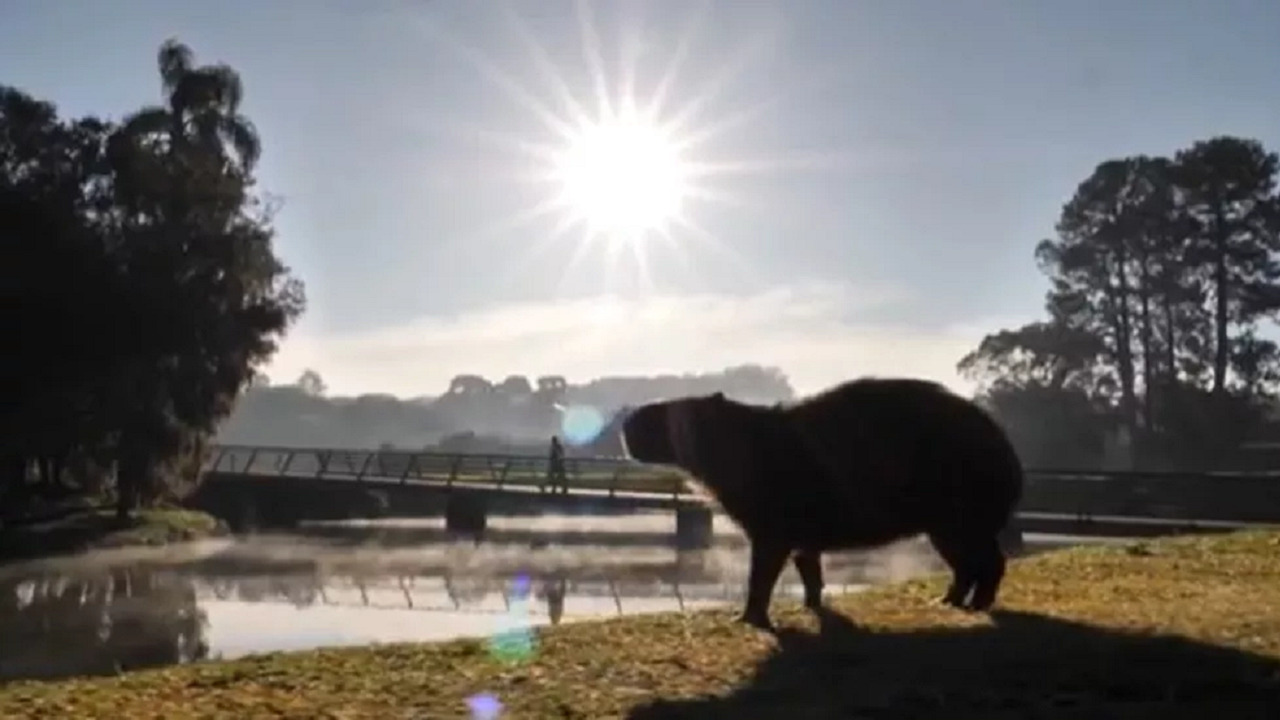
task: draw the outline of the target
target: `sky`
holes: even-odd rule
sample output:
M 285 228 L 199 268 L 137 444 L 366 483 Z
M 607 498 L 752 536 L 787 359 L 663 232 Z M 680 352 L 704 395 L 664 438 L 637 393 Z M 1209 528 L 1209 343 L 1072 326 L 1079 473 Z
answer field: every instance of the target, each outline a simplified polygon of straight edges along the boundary
M 161 98 L 154 53 L 172 35 L 191 46 L 199 63 L 227 62 L 243 75 L 246 113 L 263 138 L 260 186 L 281 199 L 276 250 L 307 286 L 308 309 L 266 371 L 276 381 L 290 382 L 308 367 L 320 372 L 333 393 L 438 394 L 455 374 L 561 374 L 578 383 L 600 375 L 713 371 L 743 362 L 778 365 L 802 393 L 857 375 L 918 375 L 966 389 L 954 366 L 986 333 L 1038 318 L 1047 284 L 1032 260 L 1035 242 L 1051 235 L 1060 206 L 1101 160 L 1131 154 L 1166 154 L 1215 134 L 1243 135 L 1280 150 L 1280 4 L 1272 0 L 885 0 L 647 0 L 209 0 L 3 0 L 0 4 L 0 80 L 55 102 L 64 114 L 119 117 Z M 612 108 L 631 98 L 669 132 L 700 191 L 682 200 L 682 221 L 663 234 L 611 241 L 564 224 L 559 210 L 538 213 L 559 195 L 546 155 L 570 143 L 556 128 L 591 126 L 604 96 Z

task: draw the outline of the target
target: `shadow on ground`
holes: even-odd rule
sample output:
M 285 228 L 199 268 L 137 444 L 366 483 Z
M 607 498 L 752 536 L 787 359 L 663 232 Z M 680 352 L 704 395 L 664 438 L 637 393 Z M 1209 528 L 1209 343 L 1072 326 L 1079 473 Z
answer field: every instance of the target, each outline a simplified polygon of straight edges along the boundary
M 728 696 L 655 701 L 631 712 L 630 720 L 668 720 L 676 718 L 895 718 L 999 720 L 1016 718 L 1101 720 L 1107 718 L 1270 720 L 1280 717 L 1280 660 L 1176 637 L 1127 634 L 1029 613 L 1006 611 L 992 613 L 993 625 L 908 632 L 870 631 L 833 611 L 822 612 L 819 633 L 780 627 L 777 649 L 761 663 L 750 680 Z

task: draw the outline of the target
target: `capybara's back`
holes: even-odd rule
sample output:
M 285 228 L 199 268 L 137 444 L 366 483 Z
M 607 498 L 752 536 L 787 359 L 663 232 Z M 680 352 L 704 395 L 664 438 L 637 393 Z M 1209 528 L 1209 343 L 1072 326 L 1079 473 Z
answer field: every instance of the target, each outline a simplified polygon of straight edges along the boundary
M 981 407 L 936 383 L 923 380 L 866 378 L 846 382 L 783 409 L 798 438 L 796 456 L 777 458 L 778 486 L 769 494 L 790 495 L 808 492 L 821 499 L 821 504 L 805 503 L 819 510 L 821 522 L 788 523 L 799 544 L 805 544 L 805 534 L 821 534 L 811 539 L 825 548 L 871 546 L 922 533 L 996 534 L 1006 526 L 1021 495 L 1023 476 L 1020 462 L 1003 429 Z M 794 469 L 805 468 L 803 478 Z

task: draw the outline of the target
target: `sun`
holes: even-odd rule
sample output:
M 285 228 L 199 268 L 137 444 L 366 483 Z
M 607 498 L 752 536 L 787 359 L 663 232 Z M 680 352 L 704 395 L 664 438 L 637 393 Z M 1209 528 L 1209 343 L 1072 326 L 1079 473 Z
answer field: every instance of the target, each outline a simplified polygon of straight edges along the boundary
M 595 18 L 600 4 L 576 0 L 580 63 L 571 48 L 545 44 L 509 3 L 496 3 L 494 12 L 523 50 L 519 68 L 506 68 L 481 48 L 459 39 L 456 29 L 423 17 L 431 41 L 474 66 L 478 80 L 510 101 L 510 112 L 486 121 L 446 120 L 466 146 L 477 141 L 502 152 L 494 164 L 474 163 L 459 174 L 493 186 L 495 203 L 517 200 L 511 212 L 488 216 L 471 235 L 478 239 L 519 238 L 520 256 L 508 258 L 517 274 L 543 262 L 558 268 L 560 287 L 599 280 L 618 292 L 634 282 L 643 291 L 699 271 L 696 255 L 712 258 L 718 270 L 752 277 L 757 270 L 716 224 L 750 227 L 743 220 L 771 207 L 775 198 L 742 196 L 756 191 L 741 181 L 769 177 L 790 169 L 808 170 L 838 161 L 844 153 L 801 151 L 794 160 L 771 149 L 760 155 L 762 138 L 753 134 L 753 121 L 778 108 L 797 91 L 822 82 L 809 78 L 763 94 L 752 67 L 756 59 L 774 56 L 776 22 L 760 23 L 760 31 L 744 33 L 732 47 L 715 46 L 726 60 L 701 69 L 693 65 L 698 37 L 711 21 L 712 3 L 701 3 L 668 31 L 660 23 L 651 34 L 641 14 L 614 8 L 603 24 Z M 582 264 L 591 256 L 604 260 L 599 273 Z M 610 39 L 597 32 L 605 24 L 618 28 Z
M 680 215 L 688 190 L 688 170 L 678 151 L 678 144 L 657 125 L 633 112 L 594 121 L 582 120 L 552 163 L 552 177 L 559 187 L 558 203 L 575 221 L 584 223 L 589 233 L 633 241 L 655 231 L 661 232 Z

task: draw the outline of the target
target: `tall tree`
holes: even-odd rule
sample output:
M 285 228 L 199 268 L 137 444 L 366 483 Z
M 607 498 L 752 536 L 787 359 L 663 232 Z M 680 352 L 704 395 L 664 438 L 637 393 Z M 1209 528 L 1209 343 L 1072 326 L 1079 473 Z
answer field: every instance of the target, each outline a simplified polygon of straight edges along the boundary
M 1121 414 L 1131 427 L 1137 424 L 1137 372 L 1134 349 L 1135 312 L 1132 305 L 1137 283 L 1134 260 L 1138 255 L 1131 232 L 1134 190 L 1144 158 L 1127 158 L 1102 163 L 1077 189 L 1076 193 L 1064 207 L 1056 228 L 1058 238 L 1043 241 L 1037 248 L 1037 256 L 1042 268 L 1050 274 L 1052 286 L 1048 299 L 1050 313 L 1058 323 L 1093 334 L 1102 344 L 1119 381 Z
M 1086 391 L 1100 409 L 1114 406 L 1135 440 L 1206 463 L 1259 420 L 1258 403 L 1271 395 L 1280 379 L 1280 348 L 1259 335 L 1261 321 L 1276 319 L 1280 306 L 1280 214 L 1275 185 L 1277 158 L 1252 139 L 1216 138 L 1195 144 L 1170 158 L 1136 156 L 1101 162 L 1063 207 L 1054 238 L 1040 242 L 1034 254 L 1051 283 L 1046 299 L 1049 321 L 991 335 L 959 364 L 962 371 L 987 377 L 986 395 L 1004 394 L 1006 408 L 1014 394 L 1048 403 L 1045 388 L 1053 387 L 1052 372 L 1066 368 L 1091 381 Z
M 1184 212 L 1194 224 L 1193 244 L 1187 260 L 1202 270 L 1213 291 L 1212 326 L 1213 330 L 1212 391 L 1220 396 L 1226 392 L 1232 356 L 1231 330 L 1234 325 L 1249 333 L 1259 318 L 1274 318 L 1280 309 L 1280 266 L 1274 254 L 1280 249 L 1280 222 L 1275 191 L 1278 156 L 1265 150 L 1258 141 L 1229 137 L 1218 137 L 1196 143 L 1177 154 L 1175 159 Z
M 93 221 L 109 202 L 110 179 L 102 164 L 109 125 L 91 118 L 70 122 L 59 119 L 54 106 L 12 88 L 0 86 L 0 293 L 8 300 L 0 311 L 0 332 L 12 340 L 0 364 L 4 368 L 2 384 L 7 402 L 0 404 L 0 432 L 5 438 L 1 488 L 17 489 L 35 460 L 47 485 L 55 485 L 70 452 L 100 447 L 110 435 L 102 414 L 101 350 L 109 340 L 114 267 L 109 245 Z
M 162 46 L 157 58 L 166 105 L 142 109 L 118 127 L 92 119 L 61 121 L 52 105 L 0 86 L 0 292 L 13 300 L 0 310 L 0 330 L 16 342 L 2 362 L 6 403 L 0 406 L 0 430 L 5 434 L 0 492 L 23 485 L 33 460 L 54 484 L 70 459 L 77 468 L 116 463 L 118 510 L 126 514 L 137 502 L 164 492 L 174 479 L 195 477 L 206 442 L 304 306 L 303 288 L 274 253 L 273 207 L 255 192 L 253 170 L 262 148 L 253 126 L 239 111 L 243 90 L 239 76 L 227 65 L 197 66 L 188 47 L 171 40 Z
M 172 39 L 159 48 L 158 67 L 167 105 L 147 108 L 127 117 L 114 139 L 112 156 L 120 179 L 122 257 L 129 273 L 137 276 L 136 300 L 150 322 L 144 350 L 125 366 L 121 384 L 136 399 L 122 420 L 121 460 L 129 465 L 126 475 L 147 486 L 156 461 L 202 445 L 200 438 L 211 434 L 252 378 L 256 368 L 275 352 L 277 340 L 304 306 L 303 289 L 272 251 L 274 209 L 252 194 L 254 168 L 262 147 L 250 121 L 238 112 L 244 91 L 239 77 L 228 65 L 195 66 L 190 48 Z M 132 492 L 121 492 L 121 512 L 127 512 Z
M 242 82 L 238 73 L 226 64 L 196 66 L 193 51 L 186 45 L 172 38 L 162 44 L 156 57 L 165 101 L 163 106 L 146 107 L 128 116 L 124 122 L 124 131 L 134 139 L 157 142 L 178 157 L 191 146 L 200 147 L 204 157 L 215 157 L 236 163 L 242 172 L 251 173 L 261 155 L 261 144 L 254 124 L 239 111 L 244 95 Z

